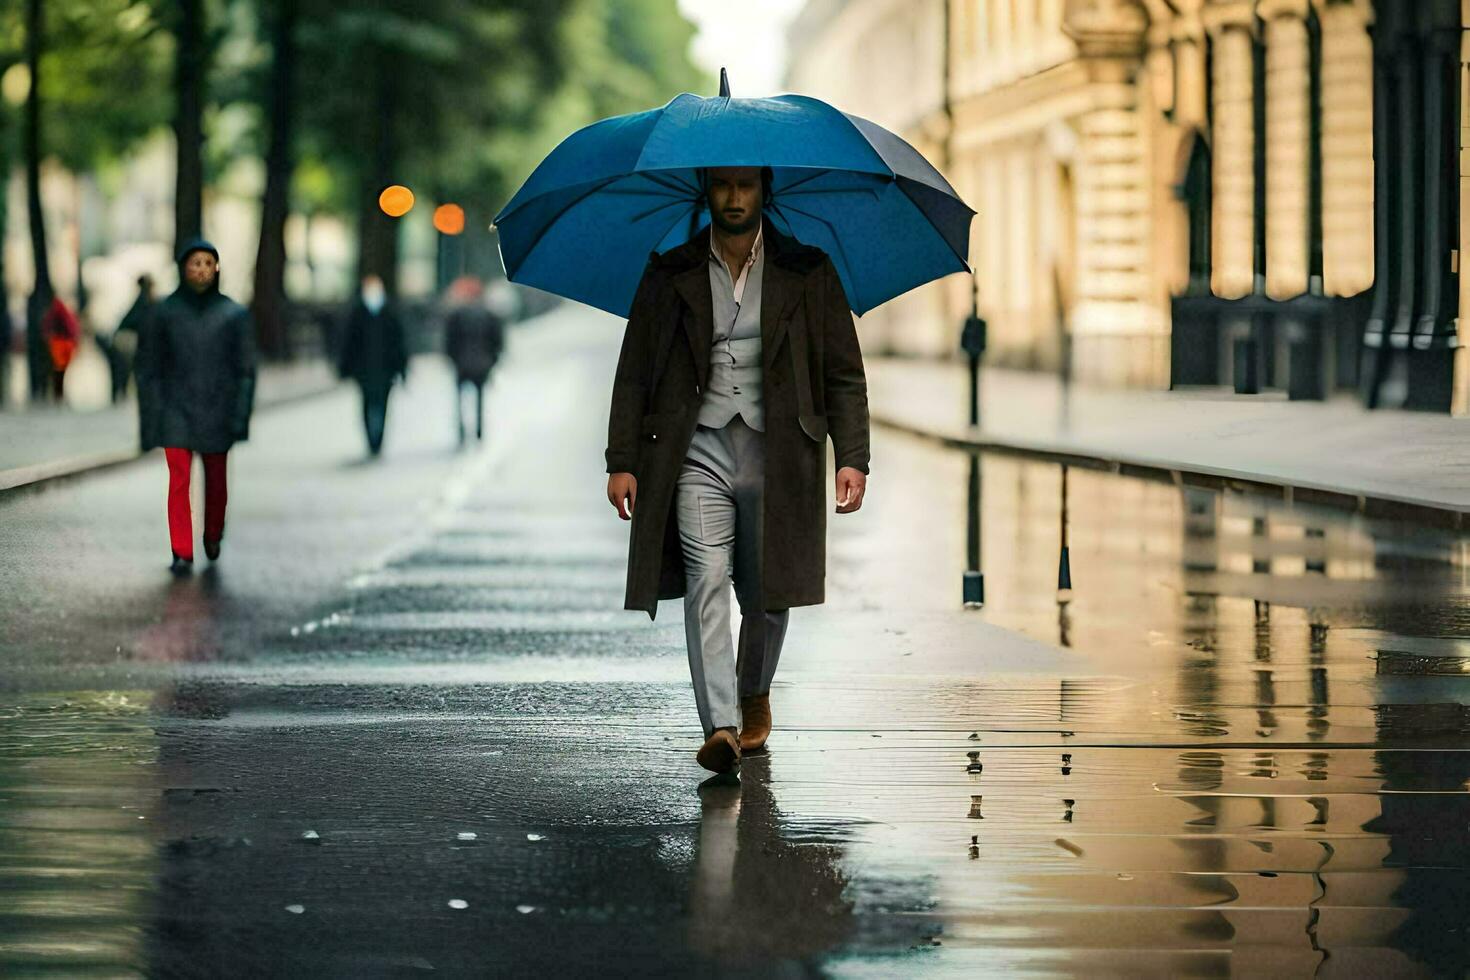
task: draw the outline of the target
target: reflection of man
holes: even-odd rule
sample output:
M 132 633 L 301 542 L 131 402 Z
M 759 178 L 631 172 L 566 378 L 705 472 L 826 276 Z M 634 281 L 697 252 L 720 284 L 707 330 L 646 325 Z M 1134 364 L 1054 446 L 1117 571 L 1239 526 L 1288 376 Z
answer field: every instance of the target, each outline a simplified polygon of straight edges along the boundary
M 798 843 L 783 836 L 780 815 L 770 792 L 769 766 L 756 757 L 740 780 L 730 775 L 713 776 L 700 786 L 701 816 L 690 889 L 688 934 L 690 948 L 742 973 L 760 974 L 760 967 L 817 957 L 840 946 L 855 930 L 852 901 L 845 896 L 849 883 L 842 870 L 840 848 L 808 840 Z
M 861 507 L 869 461 L 868 415 L 863 364 L 849 305 L 835 269 L 825 253 L 780 234 L 762 215 L 771 193 L 769 169 L 726 166 L 703 175 L 712 224 L 683 245 L 650 259 L 634 298 L 614 383 L 607 451 L 608 497 L 623 519 L 633 519 L 625 607 L 655 613 L 657 599 L 683 596 L 690 673 L 706 740 L 696 759 L 716 773 L 733 769 L 742 753 L 762 748 L 770 731 L 769 689 L 785 636 L 790 607 L 823 603 L 825 567 L 825 443 L 830 431 L 835 453 L 837 512 L 846 514 Z M 741 611 L 739 651 L 732 649 L 728 590 L 732 576 Z

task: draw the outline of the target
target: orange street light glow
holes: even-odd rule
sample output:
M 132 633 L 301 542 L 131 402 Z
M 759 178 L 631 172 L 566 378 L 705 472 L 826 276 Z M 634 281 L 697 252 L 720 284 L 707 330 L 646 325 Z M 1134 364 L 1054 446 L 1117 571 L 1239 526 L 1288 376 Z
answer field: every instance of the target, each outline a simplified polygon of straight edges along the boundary
M 390 185 L 381 192 L 378 202 L 381 210 L 391 217 L 400 217 L 409 212 L 415 204 L 414 194 L 407 187 L 400 185 Z
M 433 225 L 437 230 L 446 235 L 457 235 L 463 232 L 465 225 L 465 215 L 463 210 L 459 205 L 450 203 L 439 206 L 433 213 Z

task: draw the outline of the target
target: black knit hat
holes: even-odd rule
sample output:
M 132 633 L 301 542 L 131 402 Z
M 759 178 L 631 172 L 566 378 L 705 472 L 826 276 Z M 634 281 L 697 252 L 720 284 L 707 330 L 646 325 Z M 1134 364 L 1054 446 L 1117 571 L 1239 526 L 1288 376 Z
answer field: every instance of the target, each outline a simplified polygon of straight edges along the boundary
M 177 256 L 177 262 L 182 266 L 193 253 L 203 251 L 212 255 L 218 263 L 220 258 L 218 250 L 208 241 L 201 237 L 190 240 L 182 247 Z

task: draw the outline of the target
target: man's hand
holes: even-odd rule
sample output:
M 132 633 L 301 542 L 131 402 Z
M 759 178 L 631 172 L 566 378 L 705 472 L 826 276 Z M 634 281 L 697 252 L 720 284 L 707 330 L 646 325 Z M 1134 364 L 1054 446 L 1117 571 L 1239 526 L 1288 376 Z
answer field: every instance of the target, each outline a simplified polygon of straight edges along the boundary
M 631 520 L 637 493 L 637 481 L 632 473 L 620 472 L 609 475 L 607 494 L 609 502 L 617 509 L 619 517 L 624 520 Z
M 854 467 L 843 467 L 836 473 L 836 491 L 837 513 L 842 514 L 856 512 L 861 506 L 866 485 L 866 475 Z

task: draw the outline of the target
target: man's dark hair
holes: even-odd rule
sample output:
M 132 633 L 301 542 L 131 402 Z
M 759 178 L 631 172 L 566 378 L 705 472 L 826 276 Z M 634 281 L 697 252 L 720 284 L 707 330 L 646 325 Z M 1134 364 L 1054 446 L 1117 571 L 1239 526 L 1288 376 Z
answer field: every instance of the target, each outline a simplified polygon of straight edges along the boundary
M 773 170 L 770 166 L 761 166 L 762 194 L 762 209 L 768 208 L 774 200 L 773 181 L 774 177 Z M 708 189 L 709 185 L 708 168 L 701 167 L 696 170 L 699 184 L 699 200 L 703 205 L 708 206 Z

